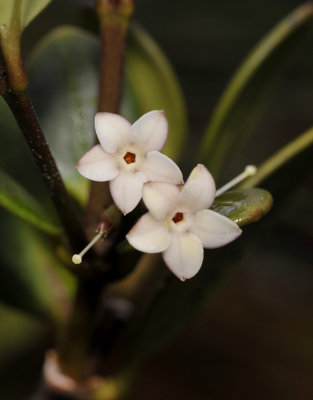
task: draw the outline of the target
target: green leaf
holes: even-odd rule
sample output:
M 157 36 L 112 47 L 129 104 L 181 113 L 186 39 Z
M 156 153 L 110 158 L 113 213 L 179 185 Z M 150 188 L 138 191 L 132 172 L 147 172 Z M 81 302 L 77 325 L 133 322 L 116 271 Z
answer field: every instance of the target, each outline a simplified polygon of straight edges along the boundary
M 0 0 L 0 25 L 8 27 L 15 26 L 20 32 L 52 1 L 50 0 Z
M 81 30 L 73 27 L 64 27 L 56 29 L 50 33 L 38 44 L 33 53 L 29 65 L 30 92 L 42 126 L 63 178 L 70 193 L 81 203 L 85 203 L 88 197 L 89 181 L 81 176 L 76 170 L 75 165 L 82 155 L 93 145 L 94 137 L 94 118 L 97 107 L 97 98 L 99 43 L 96 37 Z
M 81 176 L 74 167 L 79 159 L 94 143 L 94 119 L 97 109 L 98 79 L 100 44 L 97 37 L 82 30 L 72 27 L 60 27 L 49 33 L 35 48 L 29 62 L 30 93 L 44 131 L 63 178 L 70 193 L 82 204 L 86 202 L 88 197 L 89 181 Z M 146 111 L 163 108 L 166 112 L 170 126 L 170 132 L 165 151 L 170 156 L 175 158 L 179 155 L 184 139 L 186 128 L 186 112 L 180 89 L 170 66 L 168 62 L 161 51 L 148 35 L 138 28 L 132 28 L 126 63 L 126 82 L 122 98 L 121 113 L 133 122 Z
M 9 305 L 32 313 L 38 315 L 54 319 L 61 319 L 66 311 L 68 291 L 63 281 L 64 274 L 64 270 L 55 256 L 55 249 L 41 236 L 27 224 L 11 215 L 1 212 L 1 216 L 0 235 L 1 239 L 0 246 L 0 260 L 1 258 L 0 271 L 1 276 L 0 283 L 0 300 Z
M 22 26 L 24 29 L 47 5 L 53 0 L 22 0 L 21 12 L 21 16 Z
M 2 82 L 1 89 L 2 94 L 9 88 L 19 92 L 20 91 L 26 91 L 28 84 L 28 80 L 23 67 L 23 62 L 21 56 L 21 39 L 23 30 L 50 1 L 44 0 L 0 0 L 0 42 L 2 55 L 1 59 L 5 66 L 6 74 L 5 72 L 6 83 Z
M 0 170 L 0 205 L 9 211 L 47 233 L 55 235 L 60 234 L 60 228 L 50 220 L 38 202 L 20 185 L 11 177 L 4 172 Z
M 2 366 L 5 361 L 11 361 L 20 351 L 33 342 L 34 338 L 43 330 L 42 324 L 37 320 L 15 310 L 0 304 L 0 319 L 1 323 L 0 338 L 0 355 Z
M 258 114 L 266 99 L 273 82 L 282 75 L 282 70 L 293 51 L 303 44 L 307 28 L 312 23 L 313 13 L 313 3 L 306 3 L 295 10 L 283 20 L 263 39 L 247 57 L 237 71 L 222 96 L 215 110 L 206 132 L 203 144 L 200 151 L 200 158 L 216 176 L 217 175 L 226 158 L 234 148 L 251 129 L 255 125 Z
M 177 159 L 180 154 L 186 138 L 187 122 L 187 112 L 182 92 L 174 72 L 169 62 L 163 52 L 151 37 L 141 28 L 134 24 L 130 30 L 125 69 L 127 86 L 135 106 L 136 113 L 135 120 L 143 114 L 154 109 L 164 109 L 169 122 L 169 135 L 165 146 L 163 152 L 173 159 Z
M 214 203 L 211 208 L 215 211 L 229 218 L 240 226 L 243 226 L 257 221 L 263 217 L 271 209 L 273 202 L 272 196 L 268 191 L 257 188 L 252 189 L 242 189 L 230 191 L 221 195 L 215 199 Z
M 249 234 L 246 236 L 244 231 L 242 237 L 224 248 L 205 251 L 204 262 L 200 271 L 195 277 L 182 283 L 169 272 L 164 278 L 164 266 L 159 265 L 154 269 L 155 258 L 151 254 L 150 265 L 151 275 L 157 283 L 156 291 L 149 307 L 144 309 L 143 315 L 136 321 L 130 332 L 131 340 L 128 351 L 129 368 L 131 369 L 152 353 L 172 340 L 190 323 L 190 319 L 195 315 L 204 298 L 213 290 L 217 281 L 224 275 L 226 270 L 232 265 L 240 255 L 244 246 L 249 239 Z M 268 212 L 272 204 L 272 197 L 267 191 L 260 189 L 237 190 L 222 195 L 215 201 L 213 209 L 237 222 L 240 226 L 257 221 Z M 149 282 L 150 292 L 152 283 L 147 271 L 146 273 L 145 282 Z M 156 276 L 157 270 L 159 277 L 163 277 L 162 284 Z M 147 254 L 145 259 L 147 265 Z

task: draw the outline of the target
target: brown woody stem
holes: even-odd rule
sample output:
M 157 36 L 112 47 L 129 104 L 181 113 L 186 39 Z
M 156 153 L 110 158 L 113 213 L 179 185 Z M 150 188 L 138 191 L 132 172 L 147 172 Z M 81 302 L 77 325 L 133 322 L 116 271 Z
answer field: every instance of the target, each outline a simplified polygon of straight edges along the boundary
M 48 191 L 56 209 L 73 252 L 85 246 L 86 241 L 82 226 L 75 213 L 74 205 L 69 196 L 42 130 L 39 121 L 32 104 L 27 91 L 28 81 L 22 62 L 20 45 L 21 33 L 19 26 L 20 21 L 16 17 L 10 28 L 2 29 L 1 34 L 0 69 L 0 92 L 13 114 L 27 142 L 34 160 L 47 187 Z
M 43 133 L 36 114 L 27 92 L 25 91 L 20 92 L 8 89 L 3 93 L 3 97 L 7 103 L 13 114 L 29 146 L 32 155 L 43 179 L 47 187 L 52 200 L 59 216 L 65 232 L 70 243 L 72 250 L 76 251 L 84 246 L 86 242 L 82 227 L 78 219 L 74 210 L 74 206 L 67 192 L 54 159 L 51 153 Z
M 117 113 L 119 105 L 121 83 L 122 79 L 125 42 L 129 20 L 133 12 L 134 5 L 132 0 L 97 0 L 96 5 L 96 10 L 99 18 L 101 41 L 100 81 L 100 87 L 98 107 L 98 112 L 108 112 Z
M 134 9 L 134 4 L 133 0 L 96 0 L 96 11 L 98 15 L 100 27 L 101 45 L 100 76 L 98 110 L 100 112 L 108 112 L 117 113 L 119 108 L 123 69 L 123 65 L 125 48 L 125 43 L 129 21 Z M 105 207 L 107 207 L 112 201 L 109 192 L 108 183 L 92 182 L 91 186 L 89 203 L 87 208 L 86 219 L 86 227 L 88 231 L 93 229 L 97 219 Z

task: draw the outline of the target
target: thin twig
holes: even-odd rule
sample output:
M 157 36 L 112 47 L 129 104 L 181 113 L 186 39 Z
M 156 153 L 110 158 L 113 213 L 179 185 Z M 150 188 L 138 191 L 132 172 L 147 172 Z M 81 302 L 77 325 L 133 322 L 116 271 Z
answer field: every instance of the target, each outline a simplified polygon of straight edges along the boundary
M 3 93 L 4 98 L 12 112 L 29 146 L 32 155 L 43 179 L 46 185 L 70 244 L 72 250 L 76 251 L 86 245 L 86 242 L 82 227 L 76 215 L 73 204 L 69 196 L 49 147 L 47 143 L 30 99 L 26 91 L 20 92 L 8 90 Z

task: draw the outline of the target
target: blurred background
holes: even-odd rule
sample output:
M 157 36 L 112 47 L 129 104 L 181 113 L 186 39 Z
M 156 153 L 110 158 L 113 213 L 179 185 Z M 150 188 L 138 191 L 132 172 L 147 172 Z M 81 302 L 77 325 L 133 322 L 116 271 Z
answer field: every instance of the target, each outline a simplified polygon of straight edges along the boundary
M 248 251 L 218 286 L 188 329 L 176 342 L 148 361 L 137 383 L 132 400 L 181 399 L 203 400 L 252 399 L 312 400 L 313 396 L 313 259 L 313 164 L 306 159 L 305 163 L 290 164 L 280 185 L 271 179 L 262 186 L 274 193 L 274 206 L 251 243 Z M 165 51 L 179 78 L 187 103 L 190 131 L 187 153 L 194 151 L 220 96 L 239 64 L 260 39 L 300 3 L 294 0 L 266 1 L 261 2 L 220 0 L 176 0 L 168 1 L 138 0 L 134 18 L 149 32 Z M 279 81 L 273 86 L 257 125 L 253 128 L 248 139 L 232 156 L 222 172 L 220 179 L 221 184 L 239 173 L 246 164 L 259 164 L 282 146 L 313 125 L 313 25 L 303 45 L 296 49 Z M 3 349 L 0 344 L 0 398 L 5 400 L 26 399 L 39 381 L 43 349 L 52 342 L 47 330 L 37 321 L 0 305 L 0 321 L 2 314 L 11 319 L 11 326 L 23 327 L 25 334 L 23 340 L 16 340 L 11 330 L 6 332 L 6 325 L 0 323 L 0 337 L 12 336 Z M 25 54 L 29 51 L 32 42 L 56 24 L 80 23 L 81 16 L 77 9 L 78 2 L 67 0 L 54 0 L 52 4 L 27 30 L 24 42 Z M 183 168 L 187 175 L 193 166 L 191 157 L 185 152 Z M 250 234 L 249 226 L 243 234 Z
M 310 172 L 288 169 L 290 183 L 299 180 L 296 190 L 288 190 L 288 185 L 274 197 L 274 207 L 263 223 L 262 232 L 251 245 L 249 251 L 217 289 L 191 327 L 172 347 L 150 361 L 138 386 L 135 398 L 144 399 L 176 398 L 201 400 L 208 399 L 224 400 L 229 399 L 311 399 L 313 395 L 313 220 L 312 216 L 313 196 L 313 157 Z M 186 97 L 190 120 L 191 138 L 202 133 L 218 99 L 233 73 L 247 54 L 272 27 L 300 3 L 292 0 L 255 2 L 247 1 L 196 1 L 138 1 L 137 18 L 161 44 L 176 69 Z M 248 140 L 237 152 L 223 170 L 221 182 L 225 182 L 242 169 L 247 163 L 259 164 L 291 139 L 312 125 L 313 109 L 313 77 L 312 34 L 308 33 L 308 40 L 293 55 L 280 81 L 274 85 L 259 121 Z M 302 180 L 301 173 L 308 175 Z

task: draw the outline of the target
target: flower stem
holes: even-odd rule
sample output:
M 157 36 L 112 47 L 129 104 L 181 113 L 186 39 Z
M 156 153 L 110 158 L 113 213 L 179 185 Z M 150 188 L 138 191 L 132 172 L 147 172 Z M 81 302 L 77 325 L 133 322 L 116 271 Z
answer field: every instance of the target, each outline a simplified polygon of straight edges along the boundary
M 13 114 L 29 146 L 32 155 L 43 179 L 47 187 L 52 200 L 59 216 L 65 232 L 70 243 L 71 249 L 74 251 L 86 245 L 86 240 L 80 223 L 74 210 L 74 206 L 68 194 L 54 159 L 51 153 L 43 133 L 36 114 L 30 99 L 26 91 L 16 91 L 9 89 L 3 92 L 3 97 L 7 103 Z

